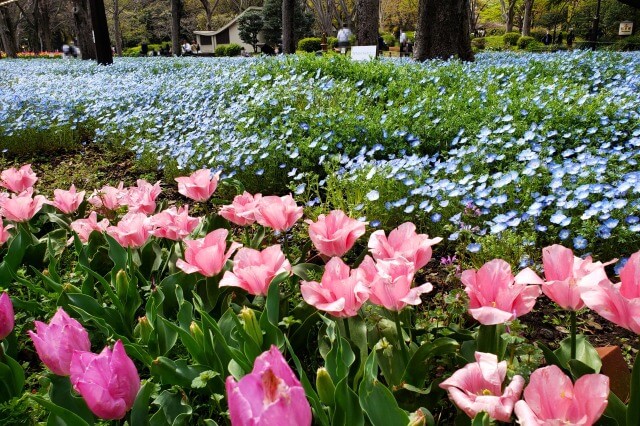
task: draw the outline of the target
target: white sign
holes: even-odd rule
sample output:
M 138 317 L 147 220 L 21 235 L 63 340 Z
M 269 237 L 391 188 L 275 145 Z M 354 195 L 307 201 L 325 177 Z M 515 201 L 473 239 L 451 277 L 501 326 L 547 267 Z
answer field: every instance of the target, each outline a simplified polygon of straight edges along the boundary
M 352 60 L 361 61 L 367 61 L 372 59 L 376 57 L 377 47 L 375 44 L 370 46 L 353 46 L 351 49 L 351 56 Z
M 626 35 L 632 35 L 633 31 L 633 22 L 629 21 L 622 21 L 621 23 L 620 21 L 619 31 L 619 35 L 623 36 Z

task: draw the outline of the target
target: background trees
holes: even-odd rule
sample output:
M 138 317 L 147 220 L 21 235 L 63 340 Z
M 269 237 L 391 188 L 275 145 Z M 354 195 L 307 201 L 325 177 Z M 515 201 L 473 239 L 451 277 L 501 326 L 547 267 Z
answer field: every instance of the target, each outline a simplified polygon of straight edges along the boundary
M 221 27 L 250 6 L 261 6 L 267 40 L 274 45 L 282 40 L 282 0 L 104 0 L 112 43 L 118 54 L 128 47 L 138 46 L 143 42 L 154 44 L 172 42 L 174 50 L 178 48 L 182 39 L 193 41 L 193 30 L 214 30 Z M 63 43 L 73 41 L 81 48 L 84 58 L 96 58 L 87 4 L 89 0 L 19 0 L 14 3 L 0 7 L 0 48 L 12 56 L 20 50 L 41 51 L 60 49 Z M 294 41 L 311 34 L 333 36 L 345 22 L 357 36 L 359 43 L 375 44 L 378 31 L 395 35 L 399 30 L 414 32 L 418 25 L 419 0 L 294 0 Z M 573 27 L 577 36 L 585 39 L 592 27 L 597 0 L 465 0 L 469 13 L 468 21 L 471 32 L 477 34 L 477 29 L 520 32 L 524 35 L 530 34 L 532 28 L 565 31 Z M 635 21 L 636 32 L 640 25 L 640 0 L 601 0 L 602 6 L 600 23 L 603 38 L 610 39 L 617 37 L 617 26 L 620 20 L 629 19 Z

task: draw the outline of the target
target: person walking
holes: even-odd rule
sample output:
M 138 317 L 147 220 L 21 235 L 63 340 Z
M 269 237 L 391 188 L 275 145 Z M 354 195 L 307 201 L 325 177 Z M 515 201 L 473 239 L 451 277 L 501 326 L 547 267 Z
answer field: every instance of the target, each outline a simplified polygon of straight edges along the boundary
M 348 28 L 346 22 L 341 29 L 337 32 L 338 46 L 344 54 L 350 46 L 350 38 L 352 34 L 351 30 Z

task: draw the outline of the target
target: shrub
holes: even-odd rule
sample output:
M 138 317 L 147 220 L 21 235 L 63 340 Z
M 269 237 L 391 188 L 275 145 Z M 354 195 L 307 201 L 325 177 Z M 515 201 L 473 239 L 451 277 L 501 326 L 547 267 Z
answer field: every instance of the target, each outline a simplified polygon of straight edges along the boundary
M 505 29 L 501 27 L 497 27 L 495 28 L 491 28 L 487 30 L 487 35 L 494 36 L 501 36 L 505 34 Z
M 328 48 L 331 49 L 337 47 L 338 41 L 337 37 L 328 37 L 327 40 Z
M 485 49 L 486 45 L 486 39 L 483 37 L 476 37 L 471 40 L 472 46 L 474 49 L 481 50 Z
M 298 50 L 306 52 L 315 52 L 321 50 L 321 39 L 316 37 L 312 37 L 306 38 L 301 39 L 298 43 Z
M 505 45 L 513 46 L 517 46 L 516 45 L 520 37 L 520 34 L 516 32 L 510 32 L 503 35 L 503 41 Z
M 640 33 L 623 38 L 614 44 L 612 46 L 614 50 L 627 51 L 640 50 Z
M 527 48 L 529 44 L 535 42 L 535 38 L 528 36 L 522 36 L 518 39 L 517 43 L 517 47 L 520 49 L 524 49 L 523 50 Z
M 222 57 L 227 57 L 238 56 L 241 52 L 242 48 L 240 45 L 232 43 L 233 44 L 225 44 L 217 46 L 214 52 L 215 56 Z
M 415 41 L 415 31 L 407 31 L 406 33 L 408 42 L 414 43 Z
M 384 41 L 387 46 L 395 46 L 396 42 L 396 39 L 393 34 L 387 33 L 383 33 L 382 36 Z
M 534 38 L 536 41 L 540 41 L 541 42 L 546 34 L 547 30 L 543 28 L 534 28 L 530 30 L 530 36 Z
M 525 49 L 526 50 L 530 52 L 538 52 L 546 50 L 548 50 L 548 47 L 543 44 L 544 43 L 539 42 L 534 39 L 534 40 L 528 43 Z

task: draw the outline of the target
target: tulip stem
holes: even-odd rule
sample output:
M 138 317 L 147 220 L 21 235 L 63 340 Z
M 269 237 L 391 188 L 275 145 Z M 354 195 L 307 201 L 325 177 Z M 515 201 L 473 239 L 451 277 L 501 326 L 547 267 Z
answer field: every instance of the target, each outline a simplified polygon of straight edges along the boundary
M 576 354 L 577 350 L 576 345 L 576 337 L 577 327 L 576 312 L 571 310 L 570 315 L 570 323 L 571 345 L 571 359 L 576 359 Z
M 400 316 L 399 312 L 395 311 L 394 310 L 393 314 L 396 326 L 397 336 L 398 334 L 398 340 L 400 347 L 405 367 L 409 361 L 409 356 L 406 345 L 404 340 L 402 327 L 401 325 Z
M 349 318 L 343 318 L 343 323 L 345 334 L 346 339 L 349 341 L 351 341 L 349 324 L 348 319 Z

